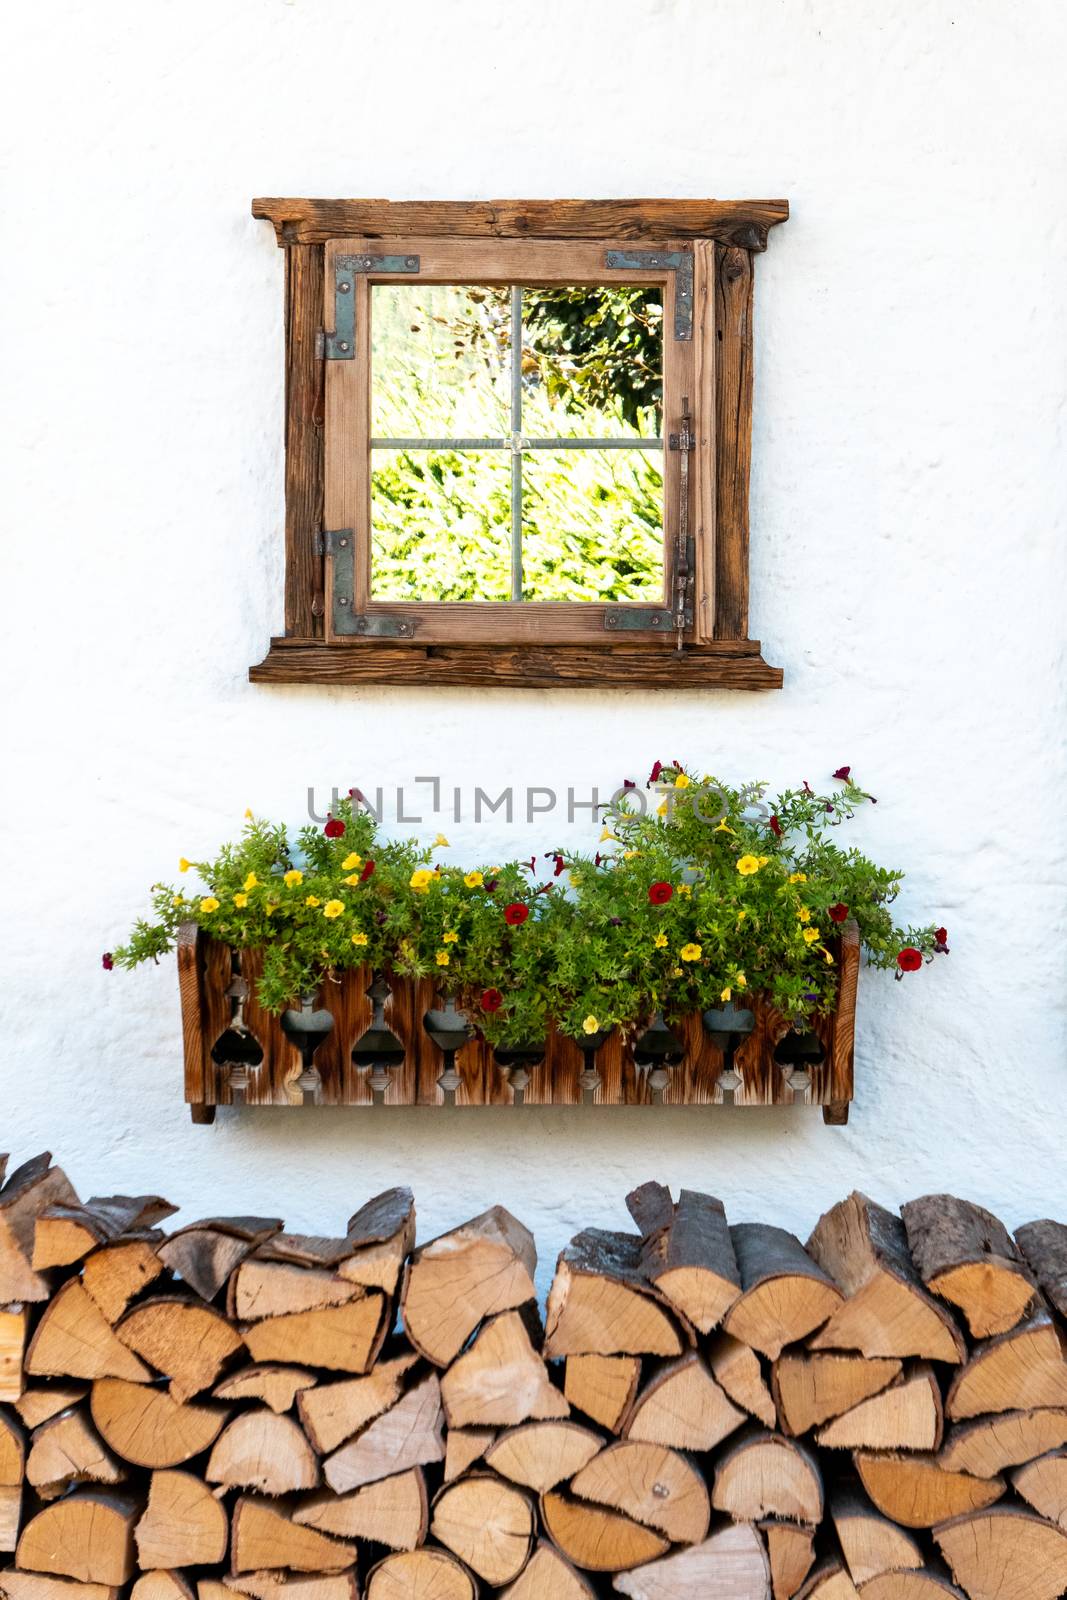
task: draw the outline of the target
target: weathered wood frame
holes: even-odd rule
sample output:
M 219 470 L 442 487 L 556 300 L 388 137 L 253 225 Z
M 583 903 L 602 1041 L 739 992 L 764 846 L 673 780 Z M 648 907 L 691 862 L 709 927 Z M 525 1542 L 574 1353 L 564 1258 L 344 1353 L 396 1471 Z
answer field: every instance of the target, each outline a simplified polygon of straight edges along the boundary
M 273 639 L 267 658 L 249 671 L 253 682 L 350 683 L 450 683 L 482 686 L 621 685 L 780 688 L 783 674 L 763 661 L 758 641 L 748 639 L 748 502 L 751 449 L 753 257 L 766 246 L 767 230 L 789 216 L 785 200 L 724 202 L 693 200 L 466 202 L 404 202 L 257 198 L 252 215 L 272 221 L 286 257 L 286 475 L 285 636 Z M 475 637 L 468 642 L 329 640 L 326 622 L 327 572 L 320 541 L 325 515 L 326 366 L 315 350 L 323 319 L 327 248 L 331 240 L 560 240 L 641 243 L 667 249 L 667 241 L 693 241 L 695 262 L 695 321 L 715 330 L 709 360 L 695 341 L 694 410 L 698 422 L 714 415 L 714 474 L 695 474 L 691 519 L 703 565 L 697 569 L 696 595 L 706 599 L 705 619 L 679 653 L 671 640 L 653 637 L 638 643 L 495 642 Z
M 303 1102 L 300 1053 L 276 1014 L 265 1011 L 254 997 L 260 962 L 256 952 L 241 952 L 245 1021 L 265 1053 L 259 1067 L 241 1069 L 242 1089 L 236 1094 L 233 1072 L 215 1063 L 211 1051 L 232 1022 L 233 952 L 189 923 L 181 933 L 178 956 L 185 1066 L 185 1095 L 195 1122 L 211 1122 L 217 1104 L 296 1106 Z M 837 945 L 839 981 L 836 1008 L 812 1022 L 825 1047 L 825 1060 L 812 1070 L 810 1087 L 798 1096 L 773 1060 L 774 1047 L 790 1027 L 790 1020 L 757 995 L 753 999 L 757 1027 L 735 1052 L 734 1065 L 743 1082 L 730 1098 L 737 1107 L 797 1103 L 822 1106 L 826 1123 L 846 1123 L 853 1092 L 854 1025 L 860 954 L 857 926 L 848 922 Z M 318 1104 L 372 1106 L 367 1070 L 354 1067 L 350 1050 L 372 1020 L 369 969 L 352 969 L 324 989 L 318 1000 L 334 1017 L 334 1028 L 315 1053 Z M 438 1082 L 444 1058 L 425 1033 L 421 1020 L 439 993 L 433 981 L 393 978 L 384 1018 L 406 1049 L 383 1100 L 385 1105 L 443 1106 L 445 1098 Z M 671 1071 L 663 1105 L 723 1105 L 723 1058 L 695 1014 L 672 1025 L 687 1049 L 683 1063 Z M 543 1063 L 533 1068 L 524 1104 L 581 1105 L 583 1056 L 573 1040 L 551 1030 Z M 515 1095 L 484 1040 L 477 1037 L 456 1054 L 456 1069 L 463 1080 L 454 1100 L 457 1107 L 518 1105 Z M 603 1080 L 593 1103 L 600 1106 L 651 1105 L 649 1083 L 634 1065 L 632 1050 L 615 1035 L 599 1049 L 595 1062 Z

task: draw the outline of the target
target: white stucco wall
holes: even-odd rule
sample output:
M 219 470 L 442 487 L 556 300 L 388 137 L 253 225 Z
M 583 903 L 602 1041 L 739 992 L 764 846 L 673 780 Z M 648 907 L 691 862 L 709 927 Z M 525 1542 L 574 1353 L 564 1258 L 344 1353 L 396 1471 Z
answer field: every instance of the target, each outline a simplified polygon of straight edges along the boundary
M 414 1183 L 424 1237 L 499 1199 L 536 1229 L 546 1262 L 579 1223 L 622 1224 L 624 1190 L 648 1176 L 719 1192 L 736 1220 L 760 1216 L 801 1229 L 856 1184 L 887 1202 L 946 1186 L 1000 1208 L 1007 1221 L 1067 1212 L 1063 705 L 1065 289 L 1063 56 L 1067 15 L 1058 1 L 576 0 L 410 0 L 395 6 L 328 0 L 57 0 L 8 15 L 3 213 L 5 757 L 0 1149 L 54 1148 L 84 1193 L 162 1188 L 194 1213 L 261 1209 L 326 1232 L 386 1183 Z M 245 673 L 281 625 L 282 253 L 248 209 L 253 194 L 387 195 L 394 198 L 589 195 L 788 196 L 794 213 L 757 262 L 757 375 L 752 554 L 753 633 L 787 676 L 780 694 L 253 689 Z M 825 1129 L 818 1112 L 223 1113 L 214 1129 L 192 1128 L 183 1102 L 174 968 L 104 975 L 99 957 L 144 906 L 146 885 L 235 831 L 246 805 L 300 822 L 308 786 L 393 784 L 438 771 L 447 784 L 612 786 L 677 752 L 735 779 L 822 780 L 843 761 L 881 798 L 855 834 L 879 859 L 910 869 L 902 914 L 948 923 L 952 956 L 903 984 L 872 973 L 861 979 L 856 1102 L 848 1129 Z M 447 826 L 458 856 L 544 849 L 589 829 Z

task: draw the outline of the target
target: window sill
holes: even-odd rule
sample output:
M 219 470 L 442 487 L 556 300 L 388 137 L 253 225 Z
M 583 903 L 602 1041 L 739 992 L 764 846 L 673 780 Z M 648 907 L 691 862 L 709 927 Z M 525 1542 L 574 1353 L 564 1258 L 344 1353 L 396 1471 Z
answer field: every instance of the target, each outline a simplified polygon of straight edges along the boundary
M 743 640 L 684 646 L 680 653 L 666 645 L 629 648 L 560 646 L 398 645 L 376 643 L 328 644 L 319 639 L 274 638 L 266 659 L 250 668 L 249 677 L 253 683 L 344 685 L 364 683 L 493 687 L 607 687 L 781 689 L 784 670 L 767 664 L 761 656 L 759 641 Z

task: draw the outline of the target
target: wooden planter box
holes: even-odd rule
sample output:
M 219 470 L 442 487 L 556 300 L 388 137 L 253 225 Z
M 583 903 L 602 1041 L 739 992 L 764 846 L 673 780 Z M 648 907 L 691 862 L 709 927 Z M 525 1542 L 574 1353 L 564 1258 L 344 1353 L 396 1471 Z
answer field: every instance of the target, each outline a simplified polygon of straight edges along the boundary
M 422 1018 L 440 999 L 434 980 L 391 979 L 384 1020 L 405 1046 L 404 1062 L 389 1073 L 387 1086 L 375 1093 L 369 1069 L 352 1063 L 352 1048 L 371 1023 L 373 1008 L 366 992 L 374 979 L 369 968 L 353 969 L 323 988 L 315 1004 L 331 1014 L 334 1024 L 315 1051 L 310 1072 L 278 1015 L 265 1011 L 255 1000 L 260 958 L 254 951 L 235 952 L 188 923 L 181 931 L 178 948 L 185 1068 L 185 1095 L 195 1123 L 213 1122 L 216 1105 L 471 1106 L 540 1105 L 714 1105 L 763 1106 L 785 1104 L 821 1105 L 826 1123 L 845 1124 L 853 1094 L 854 1019 L 859 960 L 858 930 L 850 922 L 838 942 L 839 993 L 835 1011 L 812 1023 L 825 1048 L 822 1062 L 800 1074 L 774 1062 L 774 1047 L 789 1029 L 789 1020 L 757 995 L 748 1000 L 756 1016 L 756 1029 L 736 1049 L 733 1066 L 738 1081 L 724 1081 L 724 1058 L 695 1013 L 671 1025 L 687 1050 L 659 1093 L 634 1061 L 631 1045 L 613 1034 L 595 1056 L 599 1085 L 591 1092 L 578 1081 L 587 1064 L 576 1042 L 552 1030 L 547 1040 L 544 1062 L 530 1069 L 528 1083 L 518 1093 L 482 1038 L 471 1039 L 454 1057 L 460 1083 L 451 1096 L 439 1085 L 445 1058 L 423 1030 Z M 228 1061 L 224 1040 L 243 994 L 243 1020 L 263 1054 L 258 1066 Z

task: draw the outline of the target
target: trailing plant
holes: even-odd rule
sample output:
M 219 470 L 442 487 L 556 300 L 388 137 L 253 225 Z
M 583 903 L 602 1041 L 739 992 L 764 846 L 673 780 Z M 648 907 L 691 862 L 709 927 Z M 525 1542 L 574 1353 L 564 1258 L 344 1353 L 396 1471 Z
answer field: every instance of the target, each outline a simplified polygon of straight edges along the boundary
M 493 1045 L 537 1043 L 551 1020 L 574 1038 L 637 1027 L 656 1011 L 670 1018 L 759 992 L 797 1022 L 834 1006 L 837 987 L 837 937 L 847 919 L 855 921 L 869 965 L 905 974 L 948 948 L 945 928 L 896 926 L 890 909 L 904 876 L 836 842 L 835 831 L 871 799 L 841 767 L 835 794 L 818 795 L 807 785 L 769 799 L 762 784 L 737 789 L 675 763 L 656 763 L 649 778 L 654 805 L 630 782 L 607 813 L 595 856 L 549 852 L 554 867 L 546 882 L 536 883 L 536 858 L 468 869 L 445 863 L 438 854 L 449 842 L 440 834 L 430 846 L 382 837 L 372 814 L 349 796 L 323 826 L 306 825 L 292 841 L 286 829 L 247 814 L 241 837 L 208 862 L 179 861 L 180 871 L 200 880 L 197 889 L 154 886 L 151 917 L 137 922 L 126 945 L 104 956 L 104 966 L 132 967 L 170 951 L 184 921 L 231 946 L 263 952 L 258 998 L 276 1012 L 350 968 L 366 965 L 417 978 L 434 977 L 441 992 L 456 995 Z

